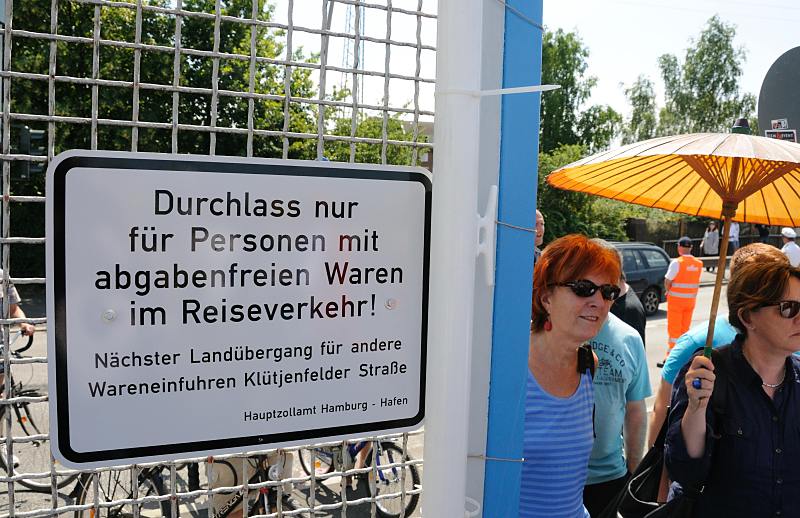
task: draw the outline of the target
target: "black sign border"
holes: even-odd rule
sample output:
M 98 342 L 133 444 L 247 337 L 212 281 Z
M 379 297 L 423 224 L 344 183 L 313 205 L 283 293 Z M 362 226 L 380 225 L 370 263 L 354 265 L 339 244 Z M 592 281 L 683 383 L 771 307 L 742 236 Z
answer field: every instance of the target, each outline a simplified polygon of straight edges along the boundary
M 381 430 L 412 428 L 424 419 L 427 346 L 432 190 L 430 178 L 422 171 L 405 170 L 391 166 L 382 169 L 372 166 L 362 168 L 323 162 L 298 161 L 294 162 L 264 159 L 257 162 L 238 161 L 238 157 L 208 157 L 192 156 L 188 159 L 164 157 L 142 156 L 69 156 L 57 164 L 50 179 L 53 183 L 53 267 L 56 385 L 58 449 L 66 460 L 78 464 L 209 451 L 251 447 L 265 448 L 275 443 L 286 443 L 333 436 L 354 435 Z M 421 318 L 420 395 L 418 413 L 411 418 L 254 436 L 85 452 L 72 450 L 70 439 L 67 372 L 66 295 L 65 287 L 66 267 L 65 243 L 66 239 L 65 196 L 67 173 L 74 168 L 132 169 L 171 172 L 203 172 L 315 177 L 326 177 L 415 182 L 425 187 L 425 224 Z

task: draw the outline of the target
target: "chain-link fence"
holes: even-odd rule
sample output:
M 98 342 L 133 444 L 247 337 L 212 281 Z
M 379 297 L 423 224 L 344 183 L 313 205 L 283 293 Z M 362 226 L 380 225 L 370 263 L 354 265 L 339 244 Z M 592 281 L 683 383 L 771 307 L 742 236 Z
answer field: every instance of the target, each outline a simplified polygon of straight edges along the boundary
M 77 516 L 218 516 L 229 510 L 232 494 L 241 493 L 242 513 L 275 516 L 390 516 L 419 515 L 422 463 L 421 434 L 403 435 L 362 444 L 361 440 L 294 449 L 75 473 L 51 461 L 48 444 L 46 323 L 44 295 L 44 172 L 50 159 L 66 149 L 119 150 L 417 165 L 432 167 L 432 134 L 437 4 L 433 0 L 0 0 L 4 9 L 2 76 L 3 298 L 4 360 L 5 371 L 0 442 L 0 515 L 34 517 L 73 513 Z M 16 354 L 24 339 L 9 346 L 21 321 L 38 325 L 31 349 Z M 21 298 L 17 306 L 11 282 L 18 288 Z M 13 310 L 25 309 L 26 320 Z

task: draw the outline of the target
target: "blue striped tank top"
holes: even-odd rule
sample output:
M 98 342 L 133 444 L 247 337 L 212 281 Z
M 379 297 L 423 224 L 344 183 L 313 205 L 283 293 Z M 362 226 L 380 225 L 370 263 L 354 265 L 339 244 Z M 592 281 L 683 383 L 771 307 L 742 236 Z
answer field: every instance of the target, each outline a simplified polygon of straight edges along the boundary
M 569 397 L 561 398 L 550 395 L 542 389 L 529 370 L 526 387 L 525 414 L 522 478 L 520 496 L 520 517 L 531 518 L 590 518 L 583 505 L 582 494 L 587 475 L 588 463 L 593 441 L 593 414 L 594 396 L 591 376 L 588 371 L 582 375 L 578 389 Z

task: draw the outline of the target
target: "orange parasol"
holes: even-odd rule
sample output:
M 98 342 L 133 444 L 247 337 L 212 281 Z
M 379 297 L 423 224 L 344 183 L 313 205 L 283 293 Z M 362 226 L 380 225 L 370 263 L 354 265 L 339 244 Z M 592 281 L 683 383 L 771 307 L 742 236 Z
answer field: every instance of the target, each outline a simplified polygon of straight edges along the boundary
M 710 357 L 714 327 L 727 252 L 729 227 L 732 219 L 743 222 L 795 227 L 800 225 L 800 145 L 779 140 L 741 134 L 701 133 L 655 138 L 597 154 L 560 168 L 549 175 L 546 181 L 553 187 L 592 194 L 608 198 L 695 216 L 704 216 L 724 220 L 719 263 L 712 302 L 708 334 L 704 354 Z

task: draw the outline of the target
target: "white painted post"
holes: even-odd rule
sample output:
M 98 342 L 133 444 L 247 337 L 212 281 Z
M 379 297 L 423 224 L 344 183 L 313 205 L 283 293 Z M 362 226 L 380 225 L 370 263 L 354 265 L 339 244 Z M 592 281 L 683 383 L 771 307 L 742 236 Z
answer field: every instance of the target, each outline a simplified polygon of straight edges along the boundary
M 435 144 L 435 172 L 433 176 L 433 197 L 425 441 L 425 488 L 422 507 L 425 517 L 464 517 L 472 339 L 474 304 L 474 280 L 476 267 L 478 178 L 480 97 L 466 93 L 480 91 L 482 16 L 483 0 L 441 0 L 439 4 L 437 44 Z

